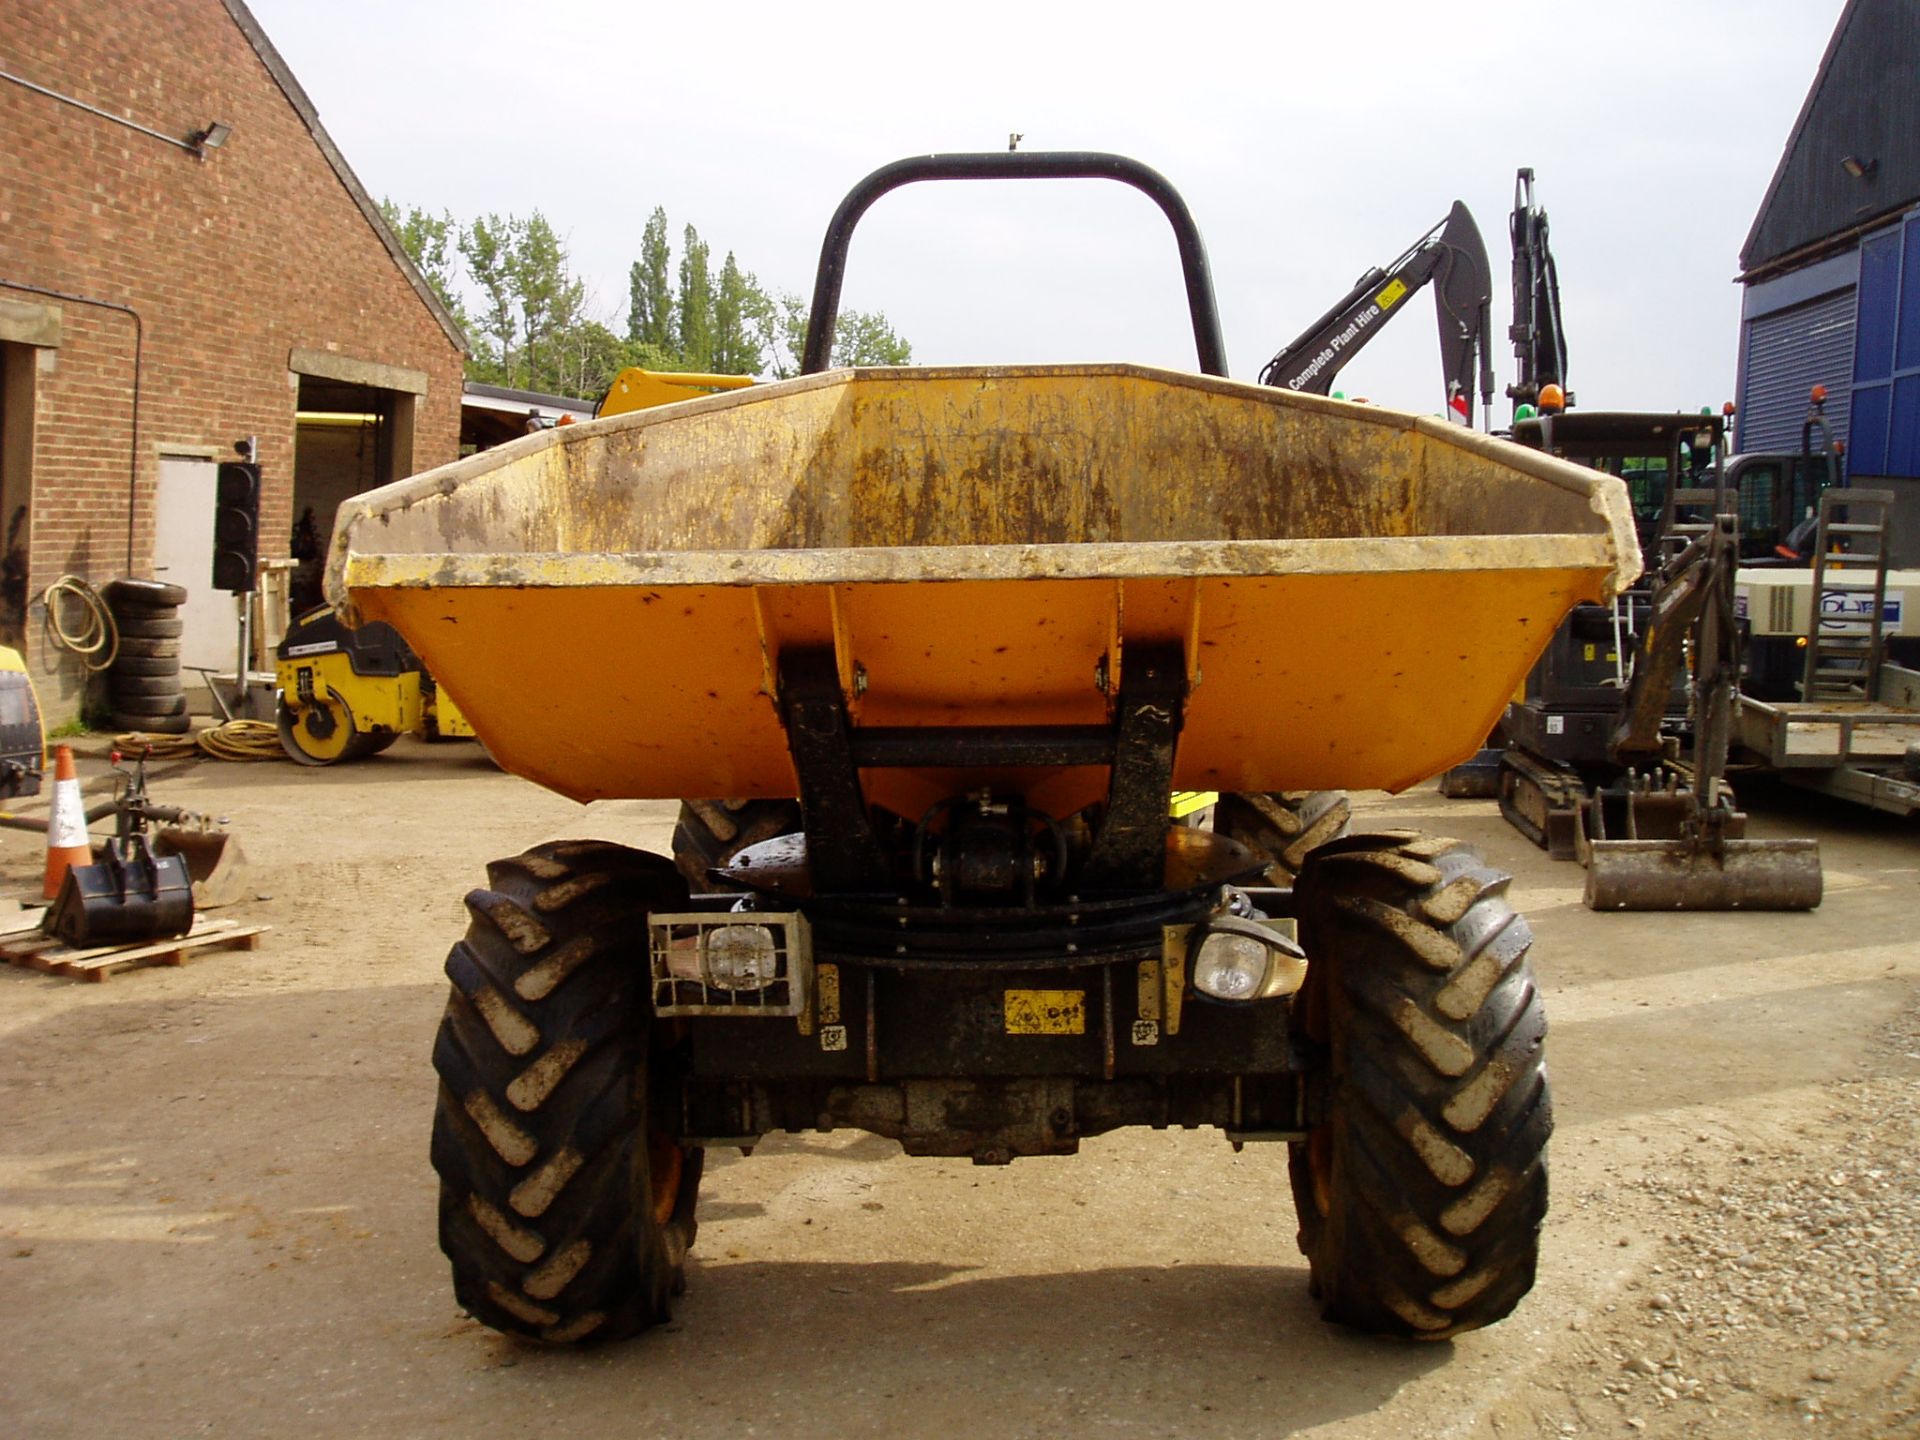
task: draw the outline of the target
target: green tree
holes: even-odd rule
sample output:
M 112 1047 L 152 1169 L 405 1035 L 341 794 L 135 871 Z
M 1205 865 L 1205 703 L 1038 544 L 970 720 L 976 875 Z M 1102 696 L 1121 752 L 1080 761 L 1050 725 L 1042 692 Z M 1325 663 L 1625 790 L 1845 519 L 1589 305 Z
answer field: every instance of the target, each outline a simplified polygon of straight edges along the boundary
M 836 366 L 910 365 L 911 344 L 896 334 L 882 312 L 849 310 L 837 314 L 831 363 Z M 809 307 L 803 298 L 794 292 L 781 292 L 768 299 L 768 308 L 763 316 L 761 334 L 767 353 L 772 355 L 775 376 L 782 379 L 799 373 L 804 360 L 805 340 L 809 322 Z
M 765 350 L 756 337 L 761 328 L 758 321 L 762 309 L 771 303 L 752 275 L 741 271 L 730 250 L 724 259 L 714 305 L 714 335 L 712 368 L 719 373 L 758 375 L 765 366 Z
M 608 326 L 586 318 L 550 334 L 544 347 L 551 381 L 535 388 L 592 400 L 604 395 L 621 370 L 633 364 L 647 365 L 645 344 L 621 340 Z
M 895 333 L 882 312 L 843 311 L 836 318 L 833 361 L 836 365 L 885 366 L 909 365 L 912 354 L 910 344 Z
M 483 307 L 477 317 L 482 340 L 469 366 L 469 378 L 515 384 L 513 357 L 519 325 L 509 264 L 516 221 L 489 214 L 460 229 L 456 245 L 467 264 L 468 274 L 482 295 Z
M 389 198 L 379 202 L 382 215 L 402 247 L 420 271 L 436 296 L 464 331 L 470 323 L 457 288 L 458 280 L 456 265 L 461 228 L 448 211 L 435 215 L 412 206 L 404 212 Z
M 572 273 L 564 242 L 539 211 L 526 218 L 488 214 L 464 224 L 448 213 L 436 215 L 385 200 L 381 210 L 396 237 L 470 338 L 467 379 L 589 397 L 603 393 L 620 369 L 632 364 L 652 369 L 791 376 L 802 366 L 808 306 L 797 293 L 768 290 L 728 252 L 716 280 L 710 272 L 710 250 L 691 224 L 684 229 L 676 292 L 668 282 L 674 271 L 666 211 L 656 206 L 642 233 L 641 257 L 630 266 L 626 339 L 590 314 L 585 284 Z M 846 311 L 837 318 L 834 363 L 845 365 L 910 364 L 912 350 L 879 312 Z
M 679 276 L 677 339 L 680 358 L 687 370 L 706 371 L 712 368 L 714 337 L 714 300 L 709 269 L 709 248 L 691 224 L 684 231 Z
M 544 354 L 547 342 L 555 333 L 567 330 L 581 320 L 585 301 L 585 285 L 571 275 L 564 246 L 542 213 L 537 210 L 524 221 L 515 220 L 506 268 L 518 311 L 522 346 L 521 363 L 529 388 L 546 388 L 565 368 Z
M 774 378 L 788 378 L 799 373 L 803 360 L 808 311 L 807 303 L 799 294 L 789 291 L 779 291 L 765 297 L 766 303 L 758 318 L 761 344 L 769 357 Z
M 671 352 L 674 346 L 674 299 L 670 287 L 671 254 L 668 238 L 668 218 L 663 208 L 657 206 L 643 230 L 641 256 L 630 269 L 630 306 L 628 328 L 628 340 L 644 343 L 662 352 Z

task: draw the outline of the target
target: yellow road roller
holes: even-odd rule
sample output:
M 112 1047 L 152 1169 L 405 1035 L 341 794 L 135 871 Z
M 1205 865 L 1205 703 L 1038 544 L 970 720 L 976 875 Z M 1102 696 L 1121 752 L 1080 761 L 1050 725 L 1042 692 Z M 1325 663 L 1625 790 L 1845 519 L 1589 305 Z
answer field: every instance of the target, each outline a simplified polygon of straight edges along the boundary
M 277 726 L 283 750 L 295 761 L 316 767 L 362 759 L 387 749 L 404 733 L 432 740 L 472 738 L 475 732 L 451 697 L 437 683 L 396 630 L 386 625 L 347 628 L 331 607 L 319 607 L 295 619 L 276 652 Z

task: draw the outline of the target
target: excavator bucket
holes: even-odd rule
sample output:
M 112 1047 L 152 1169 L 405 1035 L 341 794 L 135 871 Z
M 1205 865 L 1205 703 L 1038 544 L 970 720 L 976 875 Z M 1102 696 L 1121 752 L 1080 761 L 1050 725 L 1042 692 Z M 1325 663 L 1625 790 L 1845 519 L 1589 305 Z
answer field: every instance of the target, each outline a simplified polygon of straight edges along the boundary
M 247 860 L 236 839 L 225 831 L 178 826 L 165 826 L 155 834 L 154 849 L 159 857 L 177 856 L 184 860 L 190 880 L 194 906 L 197 911 L 205 911 L 231 905 L 243 898 Z
M 184 860 L 158 855 L 145 836 L 110 841 L 100 863 L 70 868 L 42 923 L 43 931 L 76 948 L 137 944 L 186 934 L 193 925 L 194 903 Z
M 1588 908 L 1602 911 L 1717 910 L 1810 910 L 1822 900 L 1823 878 L 1817 840 L 1805 839 L 1767 840 L 1722 840 L 1716 845 L 1697 839 L 1602 840 L 1590 842 L 1584 900 Z

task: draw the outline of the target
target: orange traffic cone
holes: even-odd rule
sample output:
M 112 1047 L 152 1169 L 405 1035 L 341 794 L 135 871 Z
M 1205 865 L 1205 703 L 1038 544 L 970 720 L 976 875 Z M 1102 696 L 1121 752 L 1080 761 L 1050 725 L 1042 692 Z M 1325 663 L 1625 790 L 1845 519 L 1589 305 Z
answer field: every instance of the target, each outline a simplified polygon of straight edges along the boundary
M 55 781 L 53 803 L 47 834 L 48 838 L 44 893 L 48 901 L 56 898 L 67 871 L 75 865 L 84 866 L 93 863 L 92 849 L 88 840 L 83 800 L 71 748 L 60 744 L 55 750 Z

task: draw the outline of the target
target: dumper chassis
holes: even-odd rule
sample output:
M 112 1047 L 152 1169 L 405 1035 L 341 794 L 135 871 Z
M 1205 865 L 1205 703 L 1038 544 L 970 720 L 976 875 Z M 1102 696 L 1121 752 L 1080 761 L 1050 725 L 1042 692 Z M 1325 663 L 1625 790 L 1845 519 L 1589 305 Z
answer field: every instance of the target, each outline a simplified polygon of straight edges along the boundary
M 491 866 L 445 968 L 453 984 L 433 1053 L 440 1084 L 431 1153 L 441 1181 L 440 1235 L 461 1305 L 494 1329 L 551 1343 L 614 1340 L 666 1319 L 695 1239 L 702 1154 L 775 1134 L 852 1127 L 897 1140 L 909 1155 L 964 1156 L 983 1164 L 1076 1152 L 1083 1140 L 1126 1126 L 1217 1128 L 1235 1146 L 1284 1143 L 1311 1288 L 1326 1319 L 1382 1334 L 1436 1340 L 1502 1319 L 1532 1285 L 1547 1197 L 1545 1149 L 1551 1125 L 1541 1003 L 1529 969 L 1530 930 L 1507 902 L 1508 878 L 1456 841 L 1404 831 L 1349 835 L 1340 796 L 1227 792 L 1205 826 L 1171 818 L 1184 736 L 1196 746 L 1235 681 L 1231 658 L 1196 631 L 1117 638 L 1055 711 L 1105 720 L 997 722 L 998 706 L 952 706 L 955 722 L 884 723 L 858 707 L 868 681 L 840 631 L 827 643 L 763 643 L 765 682 L 794 777 L 793 792 L 685 806 L 672 860 L 595 840 L 547 844 Z M 841 205 L 824 248 L 807 346 L 808 373 L 826 371 L 848 235 L 867 205 L 896 185 L 932 178 L 1108 177 L 1141 188 L 1174 222 L 1205 374 L 1226 370 L 1202 246 L 1182 202 L 1159 175 L 1119 156 L 1025 154 L 927 157 L 878 170 Z M 408 633 L 457 692 L 502 764 L 582 794 L 514 740 L 460 652 L 477 626 L 414 627 Z M 382 543 L 406 530 L 405 506 L 438 504 L 458 486 L 437 480 L 342 514 L 334 592 L 379 603 L 378 563 L 355 559 L 356 527 L 378 513 Z M 1562 512 L 1602 530 L 1613 484 L 1474 438 L 1472 453 L 1544 480 L 1534 531 Z M 977 776 L 922 806 L 902 805 L 889 777 Z M 1049 780 L 1098 776 L 1098 790 L 1070 806 L 1036 800 Z M 402 601 L 458 581 L 461 557 L 438 555 L 428 581 L 402 580 Z M 1496 704 L 1533 657 L 1519 650 L 1480 684 Z M 516 584 L 510 555 L 488 554 L 475 572 L 485 585 Z M 1018 371 L 960 375 L 973 395 L 1022 384 Z M 1580 540 L 1582 565 L 1620 567 L 1616 544 Z M 1349 412 L 1285 396 L 1308 425 Z M 1476 740 L 1486 723 L 1463 713 L 1448 733 Z M 1233 570 L 1259 596 L 1273 571 Z M 1282 405 L 1242 386 L 1232 405 Z M 1135 371 L 1103 383 L 1166 385 Z M 518 588 L 514 605 L 545 603 L 538 588 Z M 1453 567 L 1480 583 L 1480 559 Z

